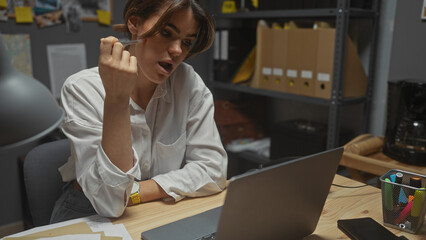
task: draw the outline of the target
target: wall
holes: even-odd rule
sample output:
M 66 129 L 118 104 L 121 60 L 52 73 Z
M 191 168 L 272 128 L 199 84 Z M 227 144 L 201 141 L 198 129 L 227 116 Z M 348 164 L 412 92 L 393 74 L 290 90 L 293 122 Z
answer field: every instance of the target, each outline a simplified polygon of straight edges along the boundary
M 106 36 L 113 35 L 117 35 L 110 26 L 101 25 L 96 22 L 83 22 L 82 26 L 79 32 L 75 33 L 70 33 L 66 31 L 65 24 L 44 28 L 43 29 L 39 28 L 35 22 L 31 24 L 16 24 L 14 19 L 9 19 L 8 23 L 0 22 L 0 32 L 6 34 L 29 34 L 31 42 L 31 49 L 33 68 L 33 76 L 48 87 L 50 87 L 49 82 L 49 71 L 48 67 L 46 46 L 50 44 L 84 43 L 86 44 L 87 63 L 88 67 L 96 66 L 98 61 L 99 47 L 99 39 Z M 113 6 L 113 24 L 118 23 L 122 23 L 122 11 L 125 1 L 115 0 Z

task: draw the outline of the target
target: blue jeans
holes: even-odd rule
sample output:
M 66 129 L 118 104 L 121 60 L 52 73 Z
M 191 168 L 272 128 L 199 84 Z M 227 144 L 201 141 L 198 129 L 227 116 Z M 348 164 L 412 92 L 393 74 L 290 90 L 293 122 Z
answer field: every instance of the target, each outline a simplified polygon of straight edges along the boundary
M 62 195 L 60 197 L 56 202 L 51 216 L 50 223 L 55 223 L 73 219 L 83 217 L 89 216 L 97 214 L 93 207 L 88 199 L 81 190 L 75 190 L 71 181 L 64 186 Z

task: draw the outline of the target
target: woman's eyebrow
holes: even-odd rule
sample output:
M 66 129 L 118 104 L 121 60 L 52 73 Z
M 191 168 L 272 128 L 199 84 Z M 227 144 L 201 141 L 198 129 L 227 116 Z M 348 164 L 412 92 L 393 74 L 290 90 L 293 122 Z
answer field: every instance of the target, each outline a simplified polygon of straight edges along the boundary
M 176 26 L 171 23 L 169 23 L 166 25 L 173 29 L 176 33 L 180 34 L 181 32 Z M 193 34 L 189 34 L 185 37 L 195 37 L 198 35 L 195 33 Z

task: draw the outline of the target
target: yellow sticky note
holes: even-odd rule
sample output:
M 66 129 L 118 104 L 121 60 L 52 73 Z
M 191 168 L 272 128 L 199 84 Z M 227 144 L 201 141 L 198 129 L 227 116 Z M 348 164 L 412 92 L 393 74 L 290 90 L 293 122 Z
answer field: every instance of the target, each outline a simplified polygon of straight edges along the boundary
M 31 8 L 32 7 L 16 7 L 14 8 L 15 12 L 16 22 L 19 23 L 32 23 L 33 21 L 32 13 Z
M 222 13 L 235 13 L 237 11 L 235 1 L 226 1 L 226 0 L 223 2 L 222 9 Z
M 100 24 L 109 25 L 111 24 L 111 18 L 110 13 L 109 11 L 99 10 L 98 8 L 97 13 L 98 21 Z
M 7 0 L 0 0 L 0 8 L 7 8 Z

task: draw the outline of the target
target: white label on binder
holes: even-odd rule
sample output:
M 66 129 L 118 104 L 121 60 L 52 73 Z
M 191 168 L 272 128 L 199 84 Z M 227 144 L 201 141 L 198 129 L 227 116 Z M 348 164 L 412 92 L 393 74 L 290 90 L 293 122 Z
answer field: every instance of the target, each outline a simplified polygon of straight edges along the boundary
M 289 69 L 288 68 L 286 73 L 287 77 L 297 78 L 298 74 L 297 75 L 297 70 Z
M 312 71 L 306 70 L 302 70 L 301 73 L 301 77 L 307 79 L 311 79 L 313 78 L 313 74 Z
M 283 76 L 283 70 L 280 68 L 273 68 L 272 73 L 274 76 Z
M 265 75 L 271 75 L 272 73 L 272 69 L 267 67 L 263 67 L 262 70 L 262 74 Z
M 317 80 L 320 81 L 324 81 L 329 82 L 330 80 L 330 74 L 324 73 L 318 73 L 317 76 Z

